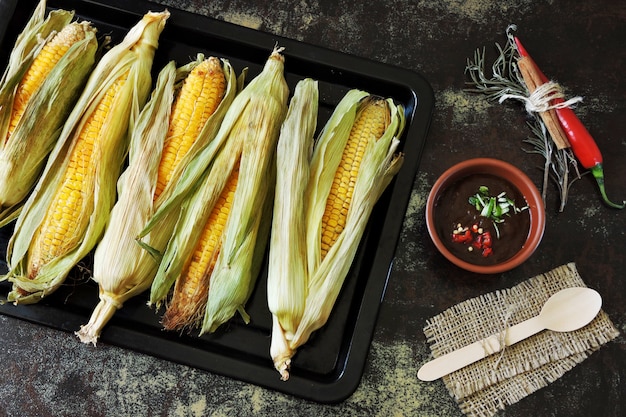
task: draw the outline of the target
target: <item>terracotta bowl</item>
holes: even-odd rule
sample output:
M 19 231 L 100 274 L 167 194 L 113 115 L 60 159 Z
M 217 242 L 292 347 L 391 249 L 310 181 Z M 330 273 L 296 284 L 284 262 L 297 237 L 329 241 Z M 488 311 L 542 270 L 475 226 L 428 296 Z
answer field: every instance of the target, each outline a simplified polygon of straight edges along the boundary
M 521 170 L 510 164 L 500 160 L 488 158 L 476 158 L 459 163 L 446 170 L 437 180 L 430 191 L 426 206 L 426 222 L 428 231 L 434 244 L 443 256 L 459 267 L 472 272 L 484 274 L 495 274 L 510 270 L 518 266 L 528 259 L 537 248 L 543 236 L 545 225 L 545 211 L 544 204 L 539 191 L 532 181 Z M 442 239 L 451 239 L 451 234 L 442 237 L 437 231 L 435 220 L 439 204 L 445 204 L 440 201 L 446 188 L 460 181 L 469 176 L 477 174 L 487 174 L 504 179 L 524 197 L 530 216 L 529 230 L 525 240 L 520 238 L 523 243 L 518 251 L 507 259 L 491 265 L 478 265 L 459 258 L 448 249 Z M 515 205 L 520 206 L 517 200 Z

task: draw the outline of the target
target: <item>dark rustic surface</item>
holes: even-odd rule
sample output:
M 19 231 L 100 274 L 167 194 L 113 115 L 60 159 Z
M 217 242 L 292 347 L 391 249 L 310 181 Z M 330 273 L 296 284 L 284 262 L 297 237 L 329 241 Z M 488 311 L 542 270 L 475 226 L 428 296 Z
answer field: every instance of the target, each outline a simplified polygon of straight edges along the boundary
M 286 415 L 337 416 L 359 415 L 398 416 L 462 416 L 441 381 L 426 383 L 417 380 L 416 371 L 430 356 L 422 330 L 426 319 L 467 298 L 514 285 L 525 279 L 573 260 L 586 283 L 604 295 L 604 308 L 622 334 L 554 383 L 501 412 L 502 416 L 620 416 L 626 414 L 626 346 L 623 334 L 626 328 L 625 248 L 626 212 L 603 207 L 590 175 L 574 183 L 565 212 L 558 213 L 555 187 L 549 189 L 546 233 L 538 251 L 528 262 L 512 271 L 496 276 L 479 276 L 456 269 L 435 251 L 426 231 L 423 217 L 426 196 L 437 176 L 454 163 L 471 157 L 488 156 L 504 159 L 523 169 L 539 186 L 541 158 L 523 151 L 523 141 L 529 134 L 521 107 L 512 103 L 501 105 L 464 91 L 466 59 L 479 47 L 485 47 L 492 60 L 494 42 L 504 43 L 504 31 L 510 23 L 518 24 L 518 35 L 545 72 L 565 86 L 568 93 L 585 97 L 576 110 L 604 152 L 608 192 L 616 200 L 626 199 L 626 126 L 622 120 L 626 107 L 623 41 L 626 37 L 626 5 L 606 0 L 592 2 L 452 0 L 434 2 L 398 0 L 384 2 L 303 0 L 206 2 L 164 0 L 160 3 L 294 39 L 414 70 L 425 76 L 435 90 L 436 103 L 433 120 L 407 213 L 394 267 L 383 302 L 362 381 L 355 394 L 339 405 L 320 405 L 101 343 L 96 349 L 78 343 L 75 336 L 0 315 L 0 353 L 4 362 L 0 390 L 0 416 L 119 415 L 148 416 L 237 416 Z

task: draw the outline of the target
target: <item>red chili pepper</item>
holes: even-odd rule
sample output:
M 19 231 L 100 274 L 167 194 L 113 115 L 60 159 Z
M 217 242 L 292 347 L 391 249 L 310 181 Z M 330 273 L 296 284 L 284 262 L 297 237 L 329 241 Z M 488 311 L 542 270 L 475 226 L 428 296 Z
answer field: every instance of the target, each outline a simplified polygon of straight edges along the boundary
M 482 237 L 483 247 L 490 248 L 491 248 L 492 244 L 492 240 L 491 235 L 489 231 L 487 231 L 483 233 Z
M 621 209 L 626 207 L 626 200 L 621 204 L 616 204 L 609 200 L 605 190 L 604 181 L 604 174 L 602 164 L 603 160 L 602 155 L 595 141 L 573 110 L 568 107 L 554 109 L 561 125 L 567 137 L 573 152 L 584 168 L 589 169 L 596 180 L 600 190 L 603 199 L 606 204 L 611 207 Z M 518 51 L 521 57 L 526 57 L 533 65 L 539 75 L 542 82 L 546 84 L 549 80 L 543 73 L 532 59 L 517 37 L 514 40 Z M 565 101 L 561 98 L 557 98 L 552 101 L 557 104 Z
M 452 233 L 452 240 L 454 243 L 471 244 L 470 251 L 472 247 L 483 251 L 481 253 L 484 258 L 493 254 L 491 233 L 488 230 L 482 233 L 478 233 L 479 229 L 478 225 L 474 224 L 471 228 L 466 228 L 464 232 L 460 231 Z
M 467 230 L 463 233 L 456 233 L 452 234 L 452 238 L 453 242 L 458 243 L 466 243 L 471 242 L 473 238 L 470 230 Z
M 472 244 L 475 248 L 479 249 L 483 247 L 483 239 L 482 235 L 477 235 Z

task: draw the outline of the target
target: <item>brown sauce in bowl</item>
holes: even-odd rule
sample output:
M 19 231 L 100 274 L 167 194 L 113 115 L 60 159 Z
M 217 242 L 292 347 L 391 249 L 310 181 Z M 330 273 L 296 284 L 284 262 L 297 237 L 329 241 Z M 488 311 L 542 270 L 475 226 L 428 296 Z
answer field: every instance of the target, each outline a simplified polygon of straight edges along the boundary
M 504 191 L 507 197 L 514 201 L 516 207 L 521 208 L 527 205 L 526 201 L 517 188 L 502 178 L 487 174 L 473 174 L 458 180 L 444 190 L 436 202 L 434 208 L 434 222 L 436 231 L 446 247 L 453 255 L 469 263 L 477 265 L 493 265 L 503 262 L 512 257 L 522 248 L 528 236 L 530 228 L 530 215 L 528 209 L 517 213 L 512 210 L 503 216 L 505 222 L 497 223 L 499 239 L 492 219 L 480 216 L 480 212 L 468 202 L 469 197 L 476 194 L 480 186 L 488 186 L 490 196 L 496 196 Z M 475 224 L 484 231 L 489 231 L 492 238 L 492 253 L 488 256 L 483 256 L 482 250 L 469 250 L 470 244 L 453 241 L 453 231 L 460 225 L 471 228 Z

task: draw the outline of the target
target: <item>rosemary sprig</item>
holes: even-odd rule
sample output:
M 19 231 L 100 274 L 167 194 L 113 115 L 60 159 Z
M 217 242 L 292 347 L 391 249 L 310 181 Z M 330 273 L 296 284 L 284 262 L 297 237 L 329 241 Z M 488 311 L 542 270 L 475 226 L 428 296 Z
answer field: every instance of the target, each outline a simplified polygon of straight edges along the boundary
M 550 138 L 545 126 L 540 118 L 534 118 L 532 122 L 527 123 L 534 135 L 527 138 L 524 142 L 532 145 L 533 149 L 525 151 L 532 153 L 537 153 L 546 156 L 543 170 L 544 174 L 542 192 L 542 197 L 545 202 L 547 188 L 549 179 L 553 180 L 559 190 L 560 202 L 559 211 L 563 211 L 567 201 L 569 190 L 573 182 L 581 177 L 577 162 L 570 148 L 558 149 L 555 144 Z M 570 166 L 575 175 L 570 177 Z
M 503 47 L 495 43 L 498 55 L 491 67 L 491 76 L 486 74 L 485 49 L 477 49 L 474 53 L 473 60 L 468 59 L 465 71 L 472 81 L 465 83 L 472 86 L 465 91 L 485 94 L 489 100 L 498 100 L 505 95 L 514 95 L 528 97 L 529 93 L 517 65 L 517 52 L 511 31 L 517 28 L 511 24 L 507 29 L 507 42 Z M 527 138 L 524 142 L 533 146 L 530 150 L 524 149 L 526 152 L 540 154 L 544 159 L 543 171 L 542 196 L 545 205 L 549 177 L 555 181 L 559 191 L 560 206 L 559 211 L 563 211 L 567 201 L 569 190 L 573 182 L 580 177 L 577 162 L 570 149 L 557 149 L 547 130 L 544 121 L 535 113 L 531 113 L 532 122 L 528 124 L 534 136 Z M 576 176 L 570 176 L 570 166 L 574 171 Z
M 472 81 L 466 84 L 475 86 L 466 90 L 466 91 L 483 93 L 487 95 L 488 99 L 499 100 L 503 95 L 508 94 L 527 95 L 528 93 L 514 59 L 515 55 L 514 46 L 512 42 L 508 42 L 503 49 L 497 42 L 494 46 L 498 49 L 499 55 L 492 65 L 491 69 L 492 77 L 488 78 L 485 71 L 485 49 L 477 49 L 474 54 L 474 61 L 468 59 L 465 72 L 471 77 Z

